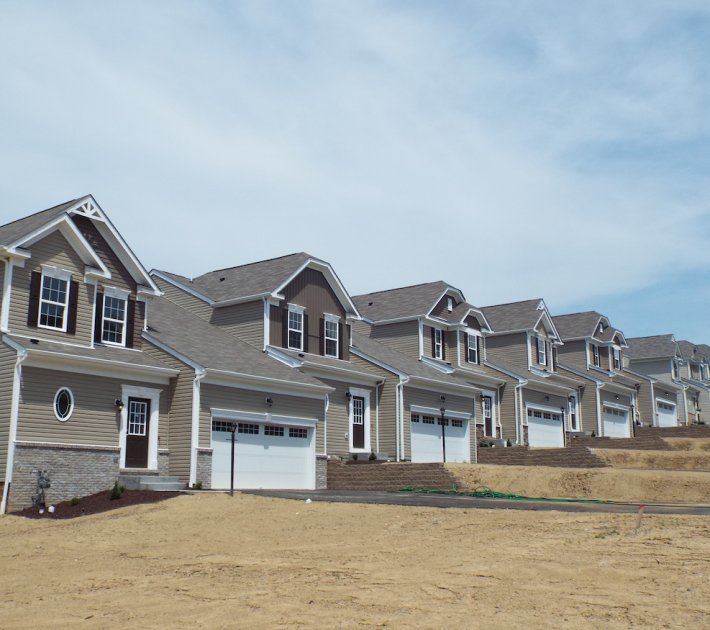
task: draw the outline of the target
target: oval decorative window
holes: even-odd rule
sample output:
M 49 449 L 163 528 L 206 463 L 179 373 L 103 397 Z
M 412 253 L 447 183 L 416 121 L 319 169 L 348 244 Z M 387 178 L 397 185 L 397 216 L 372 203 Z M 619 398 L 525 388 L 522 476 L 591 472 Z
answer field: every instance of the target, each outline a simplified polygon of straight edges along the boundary
M 62 422 L 68 420 L 72 413 L 74 404 L 72 392 L 67 388 L 60 388 L 57 392 L 54 399 L 54 413 L 58 420 Z

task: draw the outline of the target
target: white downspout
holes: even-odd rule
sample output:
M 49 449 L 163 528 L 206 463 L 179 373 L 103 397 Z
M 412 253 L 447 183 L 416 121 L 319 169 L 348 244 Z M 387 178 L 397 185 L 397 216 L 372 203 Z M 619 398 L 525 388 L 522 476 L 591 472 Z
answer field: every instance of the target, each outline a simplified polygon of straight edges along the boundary
M 410 378 L 408 375 L 404 380 L 400 376 L 400 381 L 398 385 L 399 391 L 398 399 L 399 401 L 399 410 L 398 426 L 399 430 L 398 443 L 398 454 L 397 461 L 403 461 L 405 456 L 404 441 L 404 386 L 409 382 Z
M 688 419 L 689 415 L 688 411 L 687 398 L 686 391 L 687 393 L 687 388 L 685 385 L 683 388 L 684 416 L 683 421 L 682 423 L 684 425 L 688 425 Z
M 395 385 L 395 461 L 400 461 L 399 454 L 400 448 L 399 444 L 400 442 L 399 419 L 400 397 L 400 392 L 401 376 L 400 378 L 400 382 Z
M 515 426 L 515 430 L 516 444 L 522 446 L 523 444 L 521 439 L 522 427 L 522 412 L 519 413 L 519 408 L 522 402 L 520 399 L 520 393 L 522 386 L 520 382 L 514 387 L 514 398 Z
M 2 302 L 0 306 L 0 331 L 7 333 L 9 330 L 9 316 L 11 297 L 11 291 L 12 287 L 11 283 L 12 269 L 13 264 L 11 258 L 3 259 L 5 266 L 3 283 Z
M 385 379 L 376 384 L 376 410 L 375 414 L 376 428 L 376 452 L 379 453 L 380 451 L 380 440 L 379 417 L 380 393 L 380 387 L 384 385 Z
M 596 394 L 597 416 L 597 437 L 602 437 L 602 425 L 603 427 L 602 418 L 601 403 L 600 390 L 600 386 L 598 383 L 596 386 Z
M 201 391 L 200 387 L 201 381 L 206 375 L 206 370 L 203 368 L 196 368 L 193 383 L 192 408 L 191 441 L 190 474 L 189 485 L 192 486 L 197 482 L 197 459 L 199 443 L 199 431 L 201 403 Z
M 326 393 L 324 397 L 324 412 L 323 435 L 323 451 L 327 456 L 327 415 L 329 407 L 329 394 Z
M 22 374 L 22 364 L 26 359 L 28 355 L 27 351 L 23 349 L 18 349 L 18 355 L 15 368 L 13 388 L 11 402 L 10 425 L 9 440 L 7 456 L 5 479 L 3 489 L 2 500 L 0 504 L 0 514 L 5 514 L 7 506 L 7 501 L 12 478 L 19 413 L 19 405 Z

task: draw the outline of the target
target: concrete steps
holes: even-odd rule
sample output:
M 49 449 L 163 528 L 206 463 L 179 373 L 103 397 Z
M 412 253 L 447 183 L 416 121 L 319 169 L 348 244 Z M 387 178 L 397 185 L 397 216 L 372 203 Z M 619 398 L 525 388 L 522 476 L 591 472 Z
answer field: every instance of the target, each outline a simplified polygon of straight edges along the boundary
M 119 485 L 123 485 L 126 489 L 133 490 L 172 491 L 184 490 L 185 486 L 183 482 L 179 481 L 178 477 L 172 476 L 162 476 L 155 474 L 140 474 L 122 473 L 118 478 Z
M 397 463 L 351 464 L 335 461 L 328 461 L 328 489 L 341 490 L 366 490 L 395 491 L 407 486 L 425 489 L 450 490 L 457 483 L 455 477 L 448 472 L 443 464 L 437 463 L 418 464 L 406 462 Z
M 605 463 L 584 446 L 572 446 L 565 448 L 538 448 L 532 449 L 525 447 L 501 448 L 478 448 L 478 464 L 484 464 L 520 466 L 540 466 L 582 468 L 597 468 L 606 467 Z

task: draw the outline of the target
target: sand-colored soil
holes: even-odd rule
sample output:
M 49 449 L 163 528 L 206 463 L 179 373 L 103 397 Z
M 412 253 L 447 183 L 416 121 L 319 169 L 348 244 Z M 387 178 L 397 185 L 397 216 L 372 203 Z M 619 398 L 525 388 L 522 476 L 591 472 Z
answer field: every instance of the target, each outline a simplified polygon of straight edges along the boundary
M 710 439 L 704 438 L 695 438 L 691 439 L 685 438 L 664 438 L 664 440 L 677 450 L 692 451 L 710 451 Z
M 200 494 L 67 521 L 32 521 L 10 516 L 0 518 L 0 625 L 4 628 L 71 627 L 94 628 L 358 628 L 704 628 L 710 618 L 710 518 L 699 517 L 644 516 L 640 530 L 635 532 L 636 516 L 421 508 L 300 502 L 257 497 Z
M 481 485 L 487 486 L 496 491 L 534 497 L 558 497 L 603 499 L 616 501 L 694 503 L 710 504 L 710 472 L 627 470 L 612 468 L 586 469 L 457 464 L 446 464 L 459 480 L 461 489 L 472 490 Z
M 657 451 L 614 449 L 592 449 L 595 454 L 610 466 L 620 468 L 650 469 L 663 470 L 685 470 L 710 471 L 710 451 L 691 450 Z

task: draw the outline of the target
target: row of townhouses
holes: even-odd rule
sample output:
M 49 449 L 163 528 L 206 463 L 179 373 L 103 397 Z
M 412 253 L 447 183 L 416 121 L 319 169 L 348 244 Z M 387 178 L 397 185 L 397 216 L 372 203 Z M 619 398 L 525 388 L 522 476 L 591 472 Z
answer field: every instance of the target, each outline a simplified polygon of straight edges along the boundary
M 462 291 L 441 281 L 351 297 L 330 264 L 305 252 L 216 271 L 191 279 L 166 271 L 147 271 L 93 197 L 87 195 L 0 227 L 0 332 L 0 467 L 3 511 L 30 505 L 40 470 L 50 476 L 54 501 L 109 488 L 123 471 L 175 476 L 189 487 L 228 488 L 231 482 L 233 437 L 237 488 L 325 488 L 328 458 L 374 457 L 413 462 L 475 462 L 478 445 L 563 447 L 573 434 L 630 437 L 636 425 L 668 426 L 704 422 L 710 406 L 709 347 L 675 340 L 672 335 L 629 339 L 602 314 L 591 312 L 552 316 L 542 298 L 479 308 L 468 302 Z

